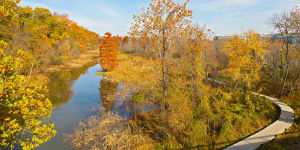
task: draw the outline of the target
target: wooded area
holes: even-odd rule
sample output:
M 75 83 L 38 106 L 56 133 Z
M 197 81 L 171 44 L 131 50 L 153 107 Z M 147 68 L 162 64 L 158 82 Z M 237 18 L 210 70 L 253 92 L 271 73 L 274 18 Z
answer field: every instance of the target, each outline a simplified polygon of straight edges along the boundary
M 104 149 L 108 150 L 127 149 L 190 149 L 194 148 L 209 149 L 220 149 L 248 136 L 267 126 L 275 120 L 279 113 L 277 108 L 270 101 L 250 93 L 254 91 L 280 98 L 295 110 L 295 123 L 289 130 L 292 134 L 281 135 L 275 140 L 260 149 L 298 148 L 299 139 L 300 91 L 300 8 L 295 7 L 288 11 L 275 15 L 271 18 L 266 18 L 268 25 L 274 29 L 275 34 L 265 36 L 252 30 L 223 39 L 213 38 L 214 34 L 209 28 L 193 23 L 193 11 L 189 9 L 189 0 L 182 2 L 170 0 L 151 0 L 150 4 L 137 15 L 133 16 L 133 20 L 128 37 L 114 36 L 109 32 L 101 36 L 78 25 L 66 16 L 51 12 L 46 8 L 18 7 L 19 0 L 2 0 L 0 7 L 0 144 L 1 148 L 13 148 L 33 149 L 44 143 L 56 134 L 54 126 L 50 121 L 53 105 L 46 95 L 48 88 L 38 81 L 32 81 L 33 74 L 45 72 L 46 68 L 56 65 L 62 64 L 94 49 L 99 49 L 99 63 L 102 69 L 97 73 L 103 76 L 99 84 L 99 90 L 101 104 L 105 111 L 101 107 L 99 113 L 79 123 L 72 133 L 64 133 L 64 142 L 78 149 Z M 152 107 L 144 112 L 134 113 L 130 118 L 123 118 L 113 112 L 114 103 L 120 99 Z M 226 83 L 226 85 L 220 85 L 210 82 L 211 78 Z M 293 41 L 298 38 L 298 43 Z
M 238 140 L 249 135 L 266 126 L 276 119 L 277 110 L 274 105 L 265 99 L 252 95 L 249 91 L 256 91 L 271 95 L 278 96 L 287 101 L 296 111 L 296 121 L 299 120 L 299 76 L 299 44 L 291 44 L 291 36 L 299 36 L 300 10 L 296 7 L 289 11 L 271 18 L 268 25 L 279 33 L 280 38 L 266 37 L 252 30 L 238 35 L 234 35 L 225 40 L 212 39 L 213 34 L 210 29 L 192 24 L 192 11 L 187 8 L 188 2 L 182 3 L 160 0 L 152 0 L 148 7 L 142 10 L 141 14 L 133 16 L 134 21 L 131 27 L 130 37 L 124 37 L 119 47 L 119 51 L 126 54 L 119 54 L 117 59 L 121 62 L 119 66 L 109 72 L 102 72 L 98 74 L 107 76 L 109 80 L 122 83 L 122 89 L 116 95 L 128 95 L 130 99 L 139 103 L 158 105 L 156 109 L 136 115 L 130 120 L 121 120 L 122 126 L 119 121 L 119 116 L 115 116 L 110 119 L 106 117 L 103 121 L 95 116 L 82 123 L 75 129 L 75 133 L 67 135 L 67 140 L 77 148 L 100 149 L 189 149 L 193 148 L 210 149 L 224 148 Z M 110 128 L 108 133 L 99 132 L 98 129 L 107 126 L 114 126 L 115 124 L 123 128 Z M 228 84 L 224 87 L 210 82 L 208 78 L 220 80 Z M 294 134 L 291 141 L 297 141 L 297 132 L 299 121 L 291 129 Z M 289 25 L 289 34 L 284 34 L 283 26 L 279 26 L 278 23 Z M 88 126 L 81 128 L 86 124 L 93 124 L 97 122 L 107 123 L 111 125 Z M 296 144 L 284 144 L 286 148 L 296 148 Z M 92 139 L 90 132 L 95 133 L 98 138 Z M 114 145 L 116 140 L 120 140 L 121 145 Z M 288 22 L 284 22 L 285 15 L 289 17 Z M 83 139 L 91 139 L 87 141 Z

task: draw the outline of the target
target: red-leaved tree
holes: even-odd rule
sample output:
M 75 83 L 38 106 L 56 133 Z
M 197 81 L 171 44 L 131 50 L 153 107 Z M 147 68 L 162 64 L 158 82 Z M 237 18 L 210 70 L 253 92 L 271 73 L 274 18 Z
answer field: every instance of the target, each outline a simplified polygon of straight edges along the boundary
M 102 40 L 102 44 L 100 46 L 100 64 L 104 72 L 108 71 L 112 71 L 118 64 L 117 56 L 118 42 L 116 38 L 112 37 L 112 34 L 108 32 L 104 34 L 106 35 L 105 36 Z

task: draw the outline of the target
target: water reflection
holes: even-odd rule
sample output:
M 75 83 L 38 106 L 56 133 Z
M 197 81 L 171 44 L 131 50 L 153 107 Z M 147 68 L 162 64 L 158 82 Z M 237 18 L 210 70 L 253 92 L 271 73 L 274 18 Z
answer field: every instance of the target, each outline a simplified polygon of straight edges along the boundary
M 106 112 L 111 112 L 113 107 L 115 104 L 116 97 L 115 94 L 116 94 L 119 83 L 111 81 L 105 78 L 103 78 L 100 82 L 100 86 L 99 90 L 100 94 L 100 101 L 102 102 L 102 106 L 105 108 Z
M 137 114 L 148 111 L 151 109 L 151 105 L 142 104 L 134 101 L 131 101 L 130 98 L 132 96 L 125 96 L 129 98 L 125 99 L 127 98 L 124 99 L 124 95 L 125 93 L 120 91 L 122 84 L 119 83 L 108 79 L 105 77 L 103 77 L 100 82 L 100 86 L 99 90 L 100 98 L 101 103 L 106 112 L 110 112 L 118 114 L 119 116 L 123 118 L 130 119 Z M 131 93 L 126 93 L 127 94 L 131 95 L 129 94 Z
M 79 122 L 84 121 L 94 115 L 101 115 L 99 108 L 104 106 L 105 111 L 114 113 L 125 119 L 131 119 L 135 115 L 142 112 L 148 111 L 151 109 L 151 105 L 146 105 L 131 101 L 129 99 L 125 100 L 120 98 L 117 94 L 123 84 L 110 81 L 104 77 L 97 75 L 96 72 L 101 70 L 100 64 L 94 65 L 89 64 L 81 68 L 75 69 L 66 69 L 51 74 L 51 81 L 48 86 L 49 88 L 49 93 L 48 97 L 56 108 L 54 110 L 51 117 L 51 121 L 55 124 L 55 128 L 57 131 L 57 135 L 36 149 L 41 150 L 69 150 L 73 149 L 63 142 L 63 134 L 68 133 L 72 133 Z
M 61 105 L 66 103 L 70 100 L 73 95 L 72 87 L 75 82 L 80 76 L 81 75 L 86 73 L 89 67 L 90 67 L 96 64 L 94 63 L 90 63 L 92 64 L 87 64 L 80 68 L 75 68 L 71 69 L 69 68 L 65 68 L 57 72 L 54 72 L 50 74 L 50 81 L 48 84 L 49 92 L 47 96 L 55 107 L 59 107 Z
M 91 64 L 81 68 L 75 69 L 65 69 L 59 72 L 51 73 L 51 81 L 49 84 L 49 97 L 55 107 L 51 117 L 51 122 L 55 123 L 55 128 L 57 131 L 57 135 L 45 143 L 40 145 L 41 146 L 36 149 L 41 150 L 73 150 L 69 146 L 63 143 L 63 134 L 71 132 L 74 128 L 79 122 L 84 120 L 94 114 L 93 109 L 94 107 L 98 107 L 102 104 L 99 101 L 99 84 L 102 77 L 95 74 L 97 71 L 101 70 L 100 66 Z

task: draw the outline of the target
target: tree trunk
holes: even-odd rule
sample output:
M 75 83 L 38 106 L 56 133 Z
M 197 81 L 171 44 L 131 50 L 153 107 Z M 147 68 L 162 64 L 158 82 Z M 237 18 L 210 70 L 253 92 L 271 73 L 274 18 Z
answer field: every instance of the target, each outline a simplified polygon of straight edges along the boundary
M 282 84 L 278 98 L 279 97 L 281 97 L 283 93 L 284 88 L 286 85 L 286 83 L 289 71 L 289 62 L 288 58 L 289 50 L 289 46 L 288 41 L 289 37 L 288 37 L 289 35 L 287 34 L 285 35 L 287 35 L 286 38 L 285 44 L 286 46 L 286 55 L 285 57 L 286 61 L 286 65 L 285 74 L 283 79 Z
M 168 107 L 167 102 L 166 104 L 168 85 L 168 68 L 166 60 L 167 56 L 167 44 L 165 32 L 165 29 L 163 29 L 163 46 L 161 59 L 162 75 L 162 81 L 163 97 L 165 105 L 165 109 L 169 108 Z

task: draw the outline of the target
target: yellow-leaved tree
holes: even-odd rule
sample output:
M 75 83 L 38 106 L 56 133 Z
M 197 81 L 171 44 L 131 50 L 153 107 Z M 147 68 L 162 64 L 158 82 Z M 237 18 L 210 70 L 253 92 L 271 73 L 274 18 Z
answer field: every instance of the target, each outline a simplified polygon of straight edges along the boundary
M 190 24 L 192 15 L 192 11 L 187 9 L 187 5 L 189 2 L 189 0 L 183 3 L 175 2 L 172 0 L 152 0 L 148 7 L 142 10 L 142 13 L 139 15 L 134 15 L 134 22 L 131 28 L 130 34 L 135 37 L 141 38 L 148 39 L 151 46 L 154 52 L 160 61 L 160 67 L 162 90 L 162 94 L 164 99 L 166 99 L 168 94 L 169 73 L 171 54 L 171 48 L 174 44 L 176 37 L 177 37 L 184 33 L 184 28 Z
M 9 148 L 14 149 L 16 145 L 20 146 L 24 149 L 33 149 L 48 140 L 56 134 L 53 123 L 50 123 L 50 118 L 52 111 L 52 105 L 49 99 L 44 96 L 44 93 L 47 92 L 47 88 L 40 85 L 34 84 L 25 76 L 20 74 L 20 72 L 23 68 L 24 61 L 28 61 L 32 55 L 20 49 L 16 57 L 9 56 L 5 56 L 2 50 L 5 46 L 4 41 L 0 42 L 0 111 L 0 148 Z
M 225 71 L 226 75 L 230 76 L 237 85 L 242 86 L 247 89 L 252 88 L 255 84 L 261 77 L 262 69 L 264 65 L 264 56 L 268 51 L 264 48 L 267 47 L 267 41 L 263 41 L 258 34 L 251 30 L 241 36 L 236 35 L 229 41 L 225 43 L 223 49 L 227 54 L 229 59 L 229 63 L 227 68 Z

